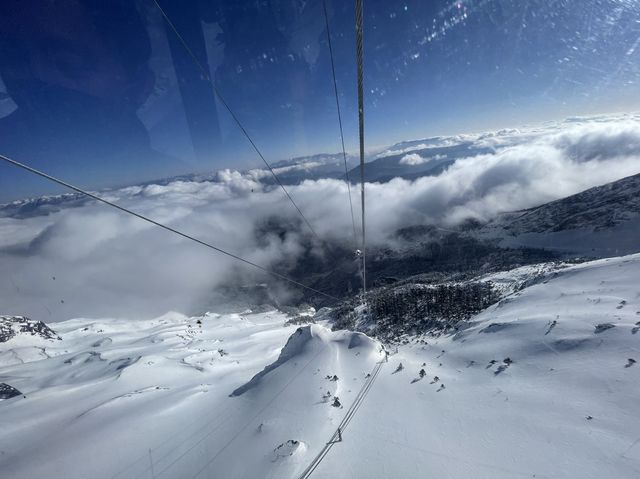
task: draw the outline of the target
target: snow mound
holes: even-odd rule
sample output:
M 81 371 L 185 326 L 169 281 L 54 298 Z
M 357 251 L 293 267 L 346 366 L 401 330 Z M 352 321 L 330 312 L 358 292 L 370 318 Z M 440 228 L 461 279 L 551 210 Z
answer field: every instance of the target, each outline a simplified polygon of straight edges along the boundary
M 260 372 L 253 377 L 249 382 L 233 391 L 230 396 L 239 396 L 250 389 L 256 387 L 267 374 L 296 356 L 301 354 L 308 343 L 313 340 L 312 328 L 309 326 L 298 328 L 294 334 L 290 337 L 281 352 L 277 360 L 273 363 L 267 366 Z
M 306 452 L 306 446 L 304 442 L 290 439 L 284 443 L 277 446 L 274 450 L 274 460 L 278 460 L 284 458 L 290 457 L 296 454 L 300 454 Z
M 271 372 L 289 361 L 295 360 L 298 357 L 302 356 L 307 349 L 312 349 L 325 348 L 329 342 L 344 345 L 350 350 L 356 348 L 374 356 L 380 351 L 380 344 L 362 333 L 346 331 L 331 332 L 322 326 L 316 325 L 308 325 L 297 329 L 293 335 L 289 338 L 276 361 L 266 367 L 252 378 L 249 382 L 238 388 L 233 391 L 230 396 L 234 397 L 239 396 L 251 389 L 257 387 L 265 377 Z M 314 342 L 318 344 L 312 345 L 309 344 Z

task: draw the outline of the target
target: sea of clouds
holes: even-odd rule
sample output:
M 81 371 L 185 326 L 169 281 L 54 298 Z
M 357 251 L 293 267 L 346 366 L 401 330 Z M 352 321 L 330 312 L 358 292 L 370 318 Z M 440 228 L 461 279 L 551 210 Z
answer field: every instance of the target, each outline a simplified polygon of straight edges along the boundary
M 67 208 L 45 215 L 0 217 L 0 314 L 21 314 L 48 321 L 80 317 L 149 317 L 173 310 L 189 313 L 199 310 L 209 299 L 215 287 L 231 283 L 265 281 L 265 276 L 236 261 L 101 204 L 90 202 L 81 207 Z M 435 224 L 449 227 L 470 218 L 486 221 L 503 212 L 535 206 L 640 172 L 640 115 L 622 115 L 572 119 L 529 128 L 437 139 L 436 146 L 471 140 L 478 149 L 491 148 L 492 153 L 460 158 L 439 176 L 423 177 L 413 181 L 397 178 L 385 183 L 367 184 L 367 236 L 372 245 L 384 245 L 398 228 L 419 224 Z M 125 188 L 101 193 L 105 198 L 266 267 L 294 264 L 312 238 L 280 188 L 263 184 L 257 172 L 219 171 L 213 181 L 178 181 Z M 350 245 L 354 238 L 345 182 L 334 179 L 320 179 L 286 187 L 321 239 Z M 429 139 L 400 143 L 403 154 L 416 156 L 404 163 L 408 168 L 429 155 L 411 153 L 429 144 Z M 352 191 L 357 225 L 359 221 L 359 198 L 356 190 Z M 273 224 L 287 226 L 275 229 Z

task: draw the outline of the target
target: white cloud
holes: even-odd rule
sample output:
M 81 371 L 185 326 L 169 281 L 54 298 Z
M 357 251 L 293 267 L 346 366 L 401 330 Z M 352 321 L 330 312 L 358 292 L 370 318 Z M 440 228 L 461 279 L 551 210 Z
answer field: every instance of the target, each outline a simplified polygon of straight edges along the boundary
M 449 136 L 443 137 L 443 136 L 428 138 L 417 140 L 404 141 L 396 144 L 376 154 L 376 158 L 400 154 L 428 148 L 433 148 L 454 146 L 467 141 L 474 140 L 476 135 L 468 135 L 464 134 L 462 135 Z
M 0 217 L 0 313 L 25 314 L 48 321 L 78 316 L 153 316 L 172 310 L 193 312 L 207 303 L 214 288 L 234 277 L 246 282 L 256 279 L 255 272 L 242 264 L 99 204 L 90 203 L 82 207 L 70 208 L 45 216 L 22 219 Z M 583 119 L 533 129 L 478 136 L 476 142 L 484 146 L 490 141 L 493 153 L 458 160 L 439 176 L 371 184 L 366 186 L 368 237 L 372 244 L 385 244 L 396 229 L 413 224 L 435 223 L 450 225 L 468 218 L 488 219 L 501 212 L 529 207 L 576 193 L 582 190 L 640 172 L 640 122 L 637 117 L 627 116 L 591 122 Z M 302 252 L 301 239 L 309 233 L 278 187 L 261 185 L 254 172 L 219 171 L 214 182 L 177 181 L 166 185 L 150 185 L 107 192 L 111 200 L 264 266 L 293 263 Z M 352 229 L 345 182 L 323 178 L 287 188 L 320 237 L 332 241 L 351 242 Z M 264 232 L 264 225 L 272 219 L 288 226 L 281 232 Z M 359 222 L 358 196 L 354 191 L 353 200 Z
M 404 165 L 415 166 L 430 162 L 439 160 L 444 159 L 448 156 L 445 155 L 437 154 L 432 157 L 423 157 L 416 153 L 412 153 L 406 155 L 402 157 L 399 163 Z
M 419 165 L 424 163 L 429 160 L 425 158 L 424 158 L 417 154 L 413 153 L 412 154 L 408 154 L 402 157 L 400 161 L 400 164 L 415 166 L 413 165 Z
M 308 172 L 319 167 L 324 165 L 326 163 L 319 161 L 301 161 L 300 163 L 273 168 L 274 173 L 277 175 L 284 173 L 296 171 L 301 171 Z M 258 181 L 264 178 L 271 177 L 271 172 L 266 169 L 252 169 L 247 172 L 247 175 L 253 179 Z

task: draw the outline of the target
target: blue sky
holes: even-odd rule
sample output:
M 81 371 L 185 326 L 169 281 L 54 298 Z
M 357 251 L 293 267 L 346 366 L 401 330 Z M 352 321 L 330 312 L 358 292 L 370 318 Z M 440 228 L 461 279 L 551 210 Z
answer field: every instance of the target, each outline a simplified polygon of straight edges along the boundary
M 0 76 L 5 84 L 0 99 L 0 152 L 89 188 L 126 184 L 186 172 L 262 165 L 165 24 L 151 0 L 85 0 L 34 8 L 35 0 L 5 0 L 0 7 Z M 495 0 L 425 1 L 365 0 L 365 68 L 367 144 L 370 148 L 417 137 L 493 129 L 577 115 L 639 109 L 640 6 L 633 0 Z M 270 161 L 314 153 L 339 151 L 339 139 L 322 5 L 318 0 L 233 1 L 229 0 L 159 0 L 201 62 L 206 64 L 220 91 Z M 328 0 L 336 64 L 348 149 L 357 146 L 353 2 Z M 0 201 L 58 190 L 42 181 L 0 164 Z

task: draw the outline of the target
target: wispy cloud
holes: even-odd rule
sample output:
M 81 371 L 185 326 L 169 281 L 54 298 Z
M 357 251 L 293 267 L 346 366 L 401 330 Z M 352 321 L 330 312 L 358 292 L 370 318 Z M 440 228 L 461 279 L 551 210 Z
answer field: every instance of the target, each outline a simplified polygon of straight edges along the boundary
M 447 157 L 446 155 L 437 154 L 432 157 L 423 157 L 416 153 L 411 153 L 404 156 L 400 159 L 400 164 L 412 166 L 415 166 L 427 163 L 431 161 L 441 160 Z

